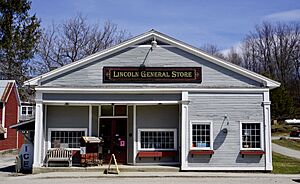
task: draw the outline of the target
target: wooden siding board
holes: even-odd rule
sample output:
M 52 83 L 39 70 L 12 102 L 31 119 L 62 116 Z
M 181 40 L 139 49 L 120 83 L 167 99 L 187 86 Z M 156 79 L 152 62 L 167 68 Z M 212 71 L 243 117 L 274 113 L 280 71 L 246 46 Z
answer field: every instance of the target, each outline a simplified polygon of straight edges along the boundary
M 66 73 L 43 82 L 42 81 L 42 86 L 65 87 L 81 87 L 85 86 L 92 87 L 116 87 L 131 86 L 156 87 L 164 86 L 177 87 L 251 87 L 249 88 L 257 87 L 261 87 L 261 84 L 238 74 L 234 72 L 230 71 L 210 62 L 196 56 L 174 47 L 170 48 L 165 48 L 159 47 L 149 54 L 145 62 L 145 65 L 151 67 L 202 67 L 203 81 L 201 84 L 173 83 L 165 84 L 102 84 L 102 70 L 103 66 L 134 66 L 138 67 L 143 61 L 149 48 L 143 47 L 138 47 L 136 48 L 128 48 L 121 51 L 108 57 L 106 57 L 73 70 Z
M 212 157 L 204 155 L 194 156 L 192 159 L 191 155 L 188 155 L 188 166 L 191 167 L 243 167 L 263 167 L 265 164 L 265 154 L 261 157 L 256 155 L 248 155 L 243 158 L 239 153 L 240 151 L 240 121 L 245 120 L 252 121 L 263 122 L 263 109 L 262 104 L 263 98 L 263 94 L 219 94 L 219 96 L 215 94 L 207 95 L 209 94 L 190 94 L 189 97 L 190 102 L 189 107 L 189 120 L 198 121 L 204 120 L 213 121 L 213 127 L 214 153 Z M 190 131 L 188 131 L 187 155 L 190 149 Z M 229 123 L 227 125 L 227 120 L 223 120 L 225 115 L 227 115 Z M 221 131 L 226 128 L 228 130 L 227 134 Z M 188 126 L 190 128 L 190 122 Z
M 179 106 L 177 105 L 162 105 L 156 106 L 152 105 L 149 105 L 145 106 L 137 106 L 136 129 L 136 142 L 138 142 L 138 129 L 148 128 L 151 129 L 156 129 L 170 128 L 174 129 L 175 127 L 177 130 L 177 145 L 180 145 L 179 144 L 179 132 Z M 179 155 L 178 153 L 175 159 L 171 157 L 164 157 L 159 160 L 159 159 L 154 160 L 153 158 L 142 158 L 141 160 L 136 156 L 136 163 L 153 163 L 174 162 L 179 162 Z M 138 143 L 137 146 L 137 152 L 139 152 L 138 147 Z

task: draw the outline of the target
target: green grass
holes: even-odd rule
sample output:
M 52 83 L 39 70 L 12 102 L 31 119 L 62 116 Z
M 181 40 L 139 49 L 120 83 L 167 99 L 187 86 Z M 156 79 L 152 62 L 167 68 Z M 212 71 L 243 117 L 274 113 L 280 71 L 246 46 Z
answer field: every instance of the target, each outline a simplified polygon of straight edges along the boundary
M 289 157 L 276 153 L 273 152 L 272 154 L 273 158 L 273 169 L 272 173 L 277 174 L 300 174 L 300 159 L 296 159 Z
M 281 146 L 286 147 L 291 149 L 300 151 L 300 139 L 296 139 L 298 140 L 294 139 L 295 140 L 290 139 L 283 139 L 281 140 L 272 140 L 272 142 Z

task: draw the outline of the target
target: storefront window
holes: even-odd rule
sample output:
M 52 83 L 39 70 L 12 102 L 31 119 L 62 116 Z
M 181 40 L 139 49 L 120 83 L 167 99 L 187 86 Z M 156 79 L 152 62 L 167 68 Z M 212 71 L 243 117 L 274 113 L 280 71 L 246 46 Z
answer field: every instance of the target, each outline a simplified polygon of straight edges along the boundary
M 176 136 L 177 129 L 139 129 L 139 136 L 140 150 L 176 150 L 177 148 L 177 134 Z
M 80 129 L 82 130 L 57 130 L 53 129 L 48 131 L 50 131 L 51 138 L 50 136 L 51 142 L 51 148 L 80 148 L 80 139 L 81 137 L 86 135 L 86 130 Z
M 242 149 L 260 149 L 261 147 L 261 124 L 259 123 L 241 123 L 242 125 L 242 131 L 241 129 L 242 137 Z
M 212 149 L 212 127 L 211 122 L 192 122 L 191 125 L 191 149 Z

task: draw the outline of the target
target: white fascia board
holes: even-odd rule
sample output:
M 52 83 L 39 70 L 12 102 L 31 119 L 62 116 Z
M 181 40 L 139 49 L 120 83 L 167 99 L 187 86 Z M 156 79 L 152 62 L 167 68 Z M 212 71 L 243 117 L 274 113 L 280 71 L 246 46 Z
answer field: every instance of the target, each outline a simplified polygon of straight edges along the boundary
M 102 58 L 108 55 L 112 54 L 130 46 L 135 44 L 136 42 L 140 42 L 145 40 L 154 35 L 152 31 L 150 31 L 124 42 L 112 47 L 96 53 L 91 55 L 72 63 L 66 65 L 49 72 L 46 73 L 31 79 L 24 82 L 24 85 L 33 86 L 39 85 L 40 82 L 45 80 L 51 77 L 54 77 L 62 73 L 64 73 L 81 66 Z
M 218 65 L 240 74 L 247 77 L 259 82 L 261 82 L 265 85 L 272 89 L 280 86 L 280 83 L 276 81 L 270 79 L 261 75 L 234 64 L 229 62 L 227 62 L 219 58 L 210 55 L 204 52 L 199 49 L 170 37 L 156 32 L 155 35 L 156 36 L 161 39 L 161 40 L 174 45 L 181 49 L 198 56 Z
M 137 43 L 145 40 L 153 36 L 162 40 L 190 53 L 205 59 L 211 62 L 223 67 L 247 77 L 259 82 L 263 83 L 263 84 L 271 89 L 275 88 L 280 86 L 280 83 L 272 80 L 268 78 L 246 69 L 231 63 L 225 61 L 219 58 L 210 55 L 204 52 L 199 49 L 168 36 L 153 30 L 150 31 L 143 34 L 133 38 L 120 44 L 94 54 L 73 63 L 64 66 L 57 69 L 24 82 L 24 85 L 29 85 L 34 86 L 39 85 L 40 82 L 49 78 L 56 76 L 60 74 L 94 61 L 101 58 L 114 53 L 128 47 L 132 46 Z
M 270 89 L 266 88 L 150 88 L 144 89 L 122 88 L 118 89 L 110 88 L 61 88 L 41 87 L 36 87 L 35 90 L 40 92 L 47 93 L 127 93 L 131 94 L 142 93 L 181 93 L 182 91 L 197 92 L 220 92 L 229 93 L 233 92 L 240 93 L 259 93 L 266 92 Z

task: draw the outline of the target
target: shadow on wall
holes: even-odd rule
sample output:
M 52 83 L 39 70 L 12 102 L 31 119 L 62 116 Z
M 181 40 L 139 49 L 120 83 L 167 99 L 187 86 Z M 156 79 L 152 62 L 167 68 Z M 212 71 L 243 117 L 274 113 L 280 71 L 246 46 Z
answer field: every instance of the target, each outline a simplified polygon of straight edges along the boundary
M 226 128 L 224 128 L 220 130 L 214 141 L 213 145 L 213 149 L 215 150 L 219 149 L 224 142 L 226 138 L 228 133 L 228 129 Z
M 190 153 L 188 156 L 188 162 L 191 163 L 209 163 L 211 159 L 211 156 L 209 155 L 195 155 L 192 157 Z
M 246 155 L 245 154 L 244 159 L 241 154 L 238 154 L 236 159 L 236 163 L 259 163 L 261 161 L 262 157 L 259 155 Z

